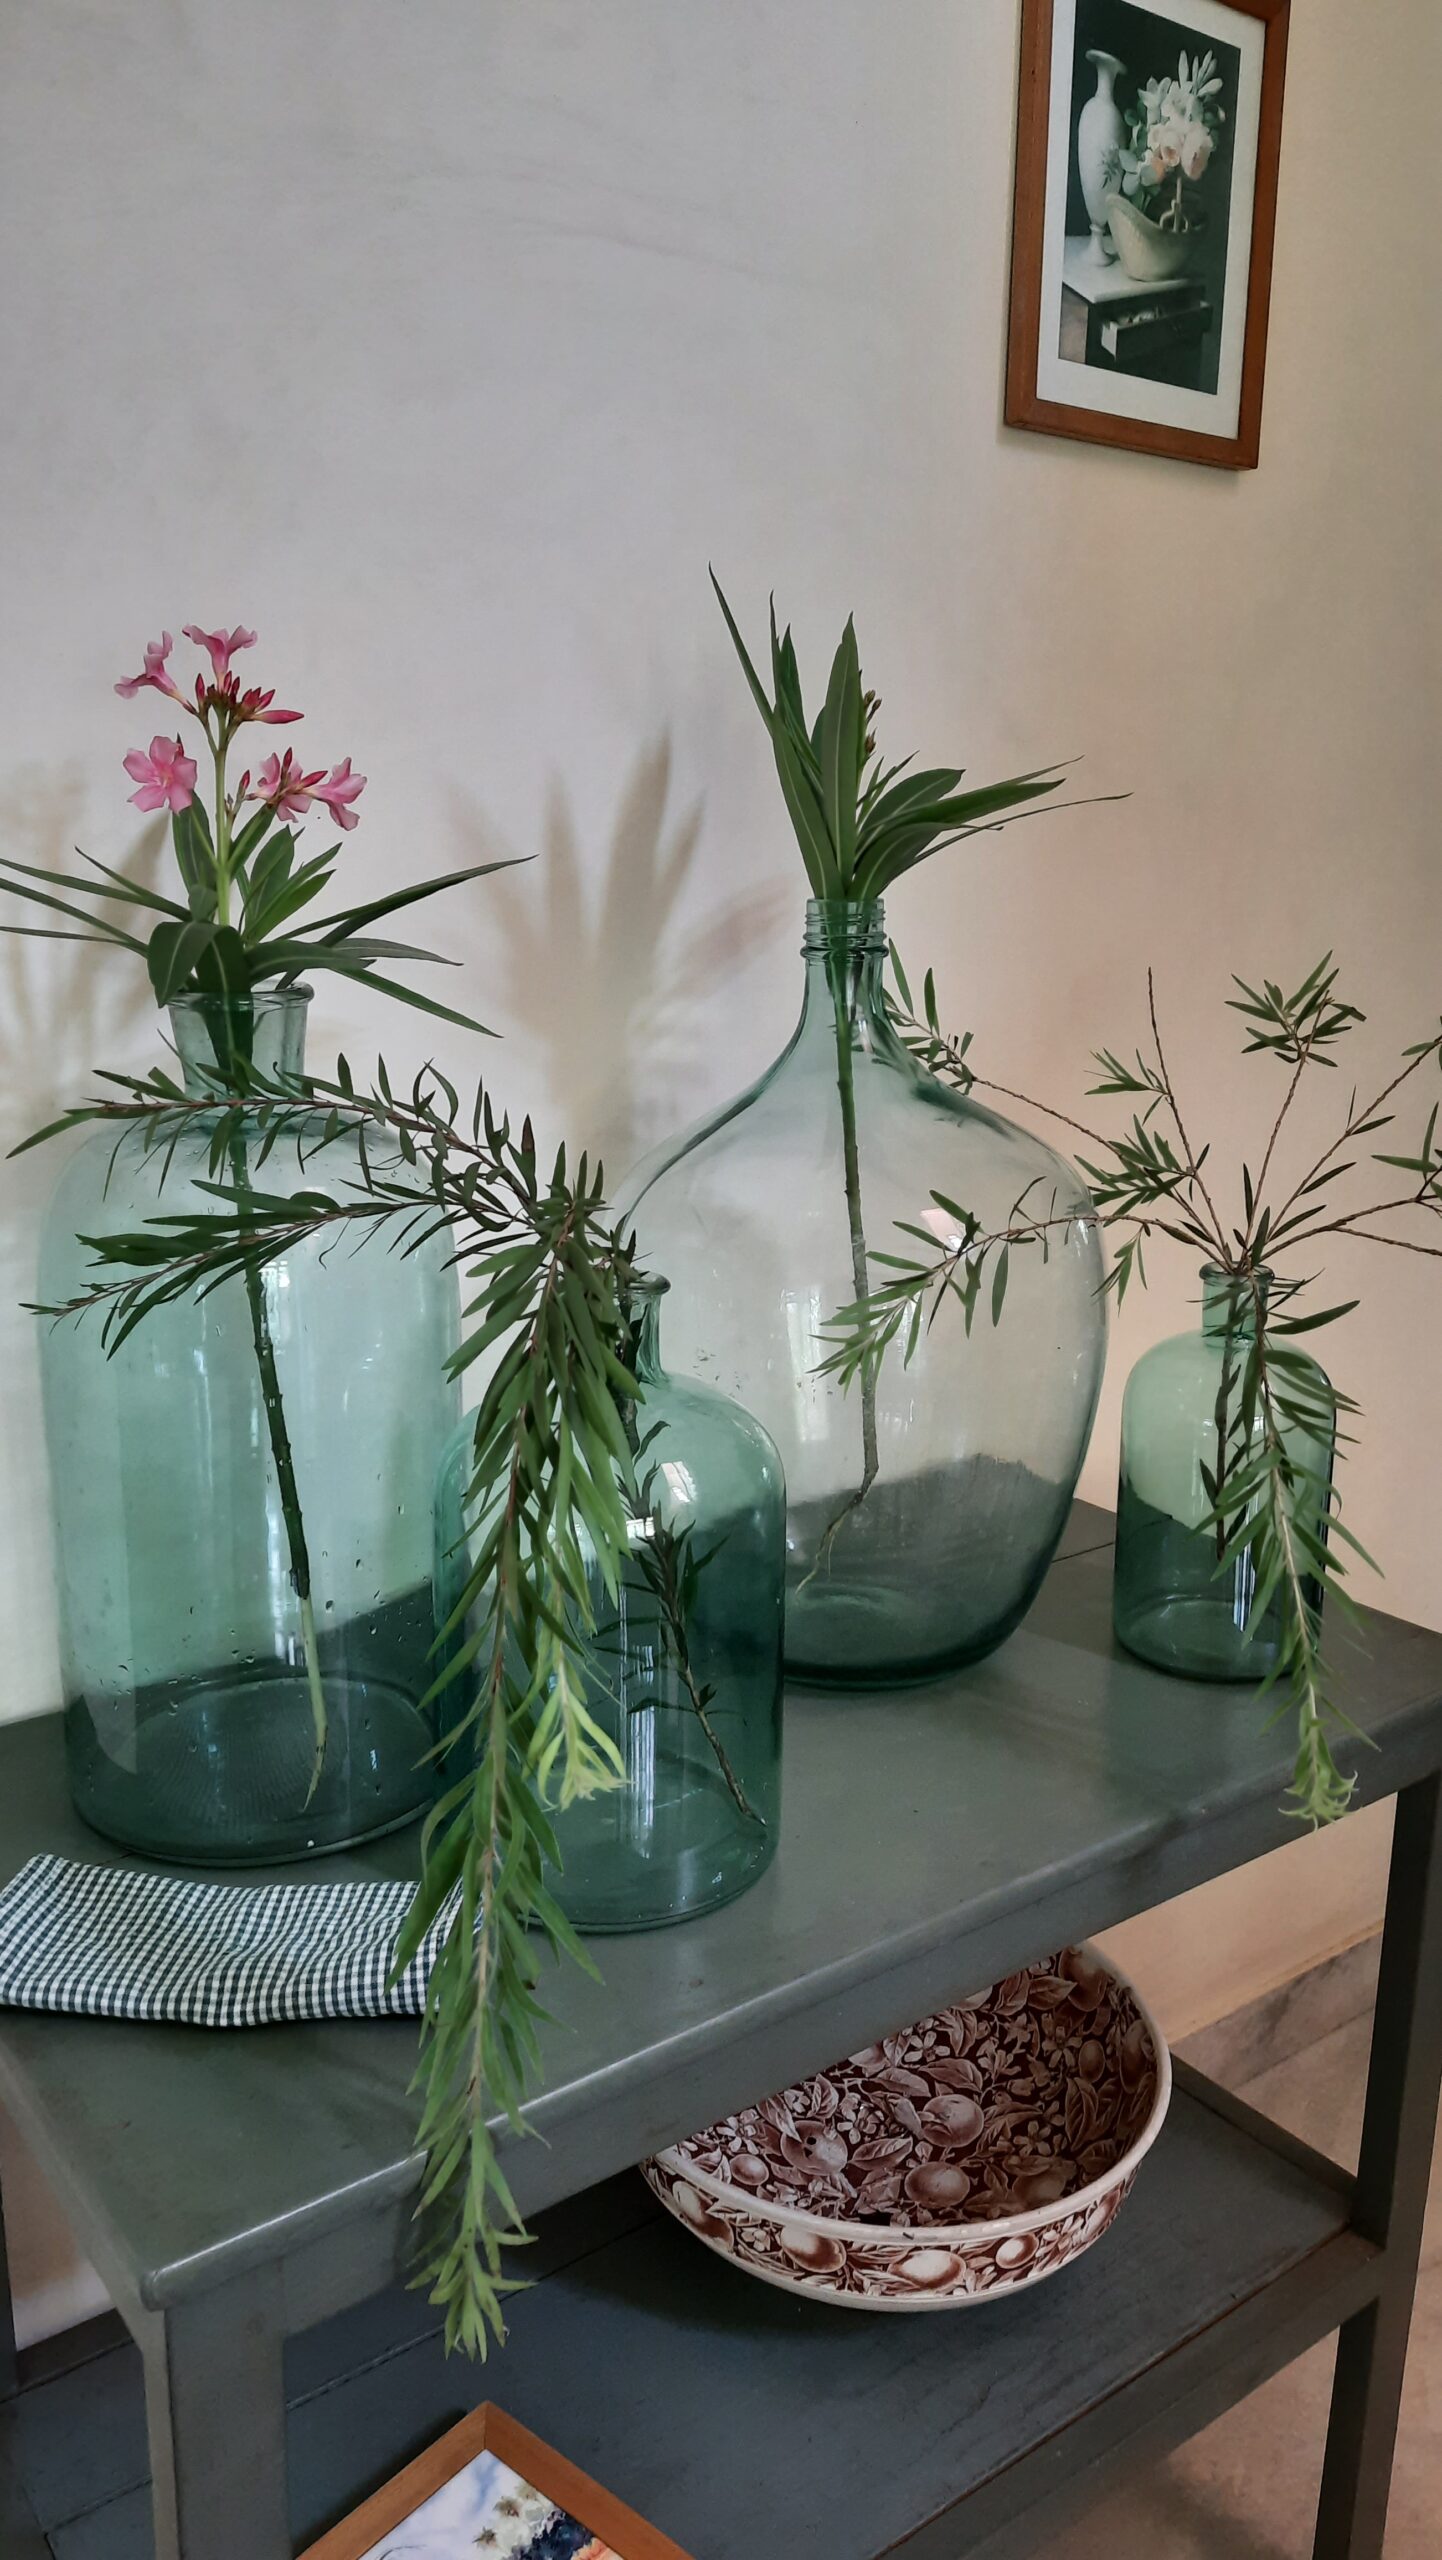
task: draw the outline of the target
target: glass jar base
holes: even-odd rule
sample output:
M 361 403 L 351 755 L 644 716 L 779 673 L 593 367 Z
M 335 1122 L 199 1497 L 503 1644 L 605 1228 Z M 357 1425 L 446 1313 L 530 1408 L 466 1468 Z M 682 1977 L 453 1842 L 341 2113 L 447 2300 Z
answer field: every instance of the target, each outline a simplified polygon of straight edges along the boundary
M 974 1455 L 948 1467 L 880 1477 L 849 1513 L 844 1499 L 793 1505 L 789 1528 L 785 1651 L 788 1676 L 810 1686 L 842 1690 L 882 1689 L 917 1684 L 986 1657 L 1015 1630 L 1035 1598 L 1070 1514 L 1070 1491 L 1015 1463 Z
M 991 1617 L 974 1637 L 950 1637 L 943 1629 L 939 1643 L 913 1651 L 919 1633 L 915 1611 L 906 1612 L 895 1593 L 876 1594 L 878 1608 L 888 1610 L 889 1643 L 875 1649 L 876 1618 L 868 1619 L 867 1642 L 846 1658 L 838 1641 L 846 1633 L 842 1621 L 848 1609 L 867 1603 L 865 1588 L 853 1583 L 820 1629 L 820 1659 L 809 1659 L 804 1633 L 787 1647 L 787 1680 L 799 1687 L 855 1695 L 921 1686 L 989 1657 L 1016 1630 L 1037 1594 L 1031 1586 L 1000 1621 Z
M 743 1858 L 735 1851 L 721 1870 L 692 1857 L 682 1872 L 671 1875 L 666 1899 L 658 1886 L 651 1900 L 645 1878 L 638 1879 L 634 1870 L 619 1869 L 589 1891 L 584 1880 L 578 1878 L 568 1892 L 564 1876 L 552 1878 L 552 1888 L 571 1926 L 584 1935 L 618 1935 L 646 1932 L 685 1922 L 731 1903 L 756 1883 L 772 1863 L 776 1846 L 774 1823 L 756 1850 Z
M 154 1685 L 122 1700 L 72 1700 L 65 1711 L 72 1797 L 82 1818 L 102 1836 L 143 1854 L 196 1866 L 248 1866 L 288 1862 L 330 1853 L 400 1828 L 423 1812 L 433 1796 L 428 1726 L 410 1695 L 380 1680 L 326 1676 L 327 1722 L 325 1753 L 316 1778 L 316 1738 L 309 1689 L 300 1672 L 266 1669 Z
M 1175 1675 L 1216 1684 L 1250 1684 L 1266 1677 L 1276 1660 L 1276 1642 L 1265 1634 L 1250 1639 L 1240 1630 L 1224 1592 L 1216 1596 L 1164 1592 L 1117 1609 L 1114 1620 L 1116 1638 L 1128 1651 L 1157 1668 Z

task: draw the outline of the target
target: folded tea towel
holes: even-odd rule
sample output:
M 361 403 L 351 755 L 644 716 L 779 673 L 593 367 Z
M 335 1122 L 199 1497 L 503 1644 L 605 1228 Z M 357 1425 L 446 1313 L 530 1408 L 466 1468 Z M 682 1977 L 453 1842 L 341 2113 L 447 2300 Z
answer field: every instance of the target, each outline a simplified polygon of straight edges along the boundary
M 217 1885 L 134 1868 L 91 1866 L 44 1854 L 33 1858 L 0 1894 L 0 2004 L 121 2019 L 173 2022 L 206 2027 L 244 2027 L 291 2020 L 417 2014 L 451 1914 L 444 1910 L 399 1981 L 389 1984 L 393 1945 L 416 1888 L 407 1882 L 336 1882 L 325 1884 Z

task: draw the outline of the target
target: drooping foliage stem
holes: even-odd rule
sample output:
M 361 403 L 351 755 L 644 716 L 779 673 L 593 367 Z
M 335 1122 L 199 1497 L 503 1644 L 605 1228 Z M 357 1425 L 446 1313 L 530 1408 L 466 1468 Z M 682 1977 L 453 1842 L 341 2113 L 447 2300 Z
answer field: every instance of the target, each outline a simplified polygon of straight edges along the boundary
M 1356 1304 L 1298 1305 L 1316 1273 L 1276 1270 L 1328 1237 L 1348 1236 L 1442 1261 L 1442 1241 L 1385 1231 L 1376 1222 L 1408 1213 L 1436 1228 L 1442 1217 L 1441 1102 L 1433 1102 L 1415 1152 L 1373 1151 L 1373 1161 L 1405 1175 L 1405 1185 L 1350 1209 L 1332 1199 L 1366 1139 L 1392 1127 L 1399 1088 L 1442 1057 L 1442 1028 L 1415 1044 L 1369 1103 L 1350 1097 L 1339 1135 L 1273 1199 L 1266 1195 L 1292 1107 L 1307 1075 L 1335 1064 L 1334 1050 L 1365 1018 L 1336 992 L 1338 973 L 1328 953 L 1293 991 L 1238 980 L 1229 1004 L 1247 1024 L 1246 1052 L 1272 1055 L 1287 1074 L 1254 1173 L 1241 1164 L 1239 1216 L 1221 1215 L 1206 1170 L 1211 1148 L 1193 1142 L 1161 1040 L 1154 991 L 1148 978 L 1149 1045 L 1129 1060 L 1108 1049 L 1097 1052 L 1095 1093 L 1132 1102 L 1130 1126 L 1102 1132 L 979 1075 L 969 1058 L 970 1036 L 943 1033 L 930 973 L 919 1013 L 893 954 L 897 991 L 889 1003 L 892 1026 L 927 1070 L 960 1089 L 998 1092 L 1071 1128 L 1093 1151 L 1080 1159 L 1098 1223 L 1112 1235 L 1115 1256 L 1105 1285 L 1121 1304 L 1133 1278 L 1146 1285 L 1146 1248 L 1158 1235 L 1219 1272 L 1229 1289 L 1215 1425 L 1218 1452 L 1203 1527 L 1215 1546 L 1218 1571 L 1245 1575 L 1251 1629 L 1277 1610 L 1278 1650 L 1262 1693 L 1279 1687 L 1297 1723 L 1297 1751 L 1288 1811 L 1314 1826 L 1346 1812 L 1357 1781 L 1337 1767 L 1330 1736 L 1356 1732 L 1337 1700 L 1323 1643 L 1322 1602 L 1344 1614 L 1351 1608 L 1346 1555 L 1372 1562 L 1343 1519 L 1334 1469 L 1346 1441 L 1338 1425 L 1357 1411 L 1297 1342 L 1352 1312 Z M 970 1327 L 986 1270 L 991 1269 L 993 1323 L 1000 1317 L 1007 1259 L 1014 1250 L 1041 1248 L 1075 1217 L 1015 1207 L 1006 1225 L 986 1231 L 976 1216 L 934 1194 L 955 1234 L 928 1259 L 888 1252 L 886 1275 L 836 1314 L 827 1369 L 847 1379 L 896 1339 L 909 1359 L 923 1328 L 954 1300 Z
M 263 1271 L 248 1264 L 244 1280 L 264 1414 L 287 1543 L 290 1581 L 296 1597 L 302 1655 L 315 1739 L 315 1754 L 306 1804 L 313 1799 L 322 1774 L 328 1731 L 327 1707 L 319 1657 L 308 1544 L 269 1317 Z M 236 1200 L 244 1209 L 253 1199 L 243 1131 L 236 1129 L 230 1140 L 230 1160 Z
M 328 1715 L 319 1657 L 308 1543 L 267 1303 L 264 1272 L 255 1263 L 246 1263 L 244 1283 L 266 1429 L 286 1538 L 290 1581 L 296 1598 L 301 1650 L 315 1743 L 307 1803 L 312 1802 L 322 1774 L 327 1739 Z M 210 1020 L 218 1070 L 225 1089 L 243 1103 L 254 1069 L 254 1004 L 248 997 L 229 1003 L 218 1001 L 212 1006 Z M 235 1196 L 243 1211 L 253 1211 L 254 1195 L 249 1169 L 244 1108 L 227 1115 L 226 1156 Z
M 379 1236 L 403 1253 L 444 1232 L 470 1280 L 455 1371 L 484 1365 L 464 1511 L 472 1528 L 432 1690 L 442 1788 L 424 1831 L 422 1880 L 395 1953 L 401 1971 L 439 1919 L 445 1926 L 427 1997 L 417 2089 L 426 2169 L 420 2199 L 421 2267 L 453 2345 L 480 2355 L 504 2327 L 507 2249 L 526 2237 L 502 2158 L 542 2069 L 543 1968 L 556 1955 L 592 1967 L 553 1896 L 551 1873 L 559 1864 L 552 1812 L 621 1780 L 624 1764 L 587 1702 L 595 1645 L 596 1581 L 614 1605 L 630 1550 L 633 1450 L 621 1418 L 643 1392 L 628 1365 L 624 1302 L 634 1276 L 629 1238 L 609 1220 L 599 1172 L 558 1155 L 548 1176 L 540 1171 L 529 1123 L 515 1136 L 481 1089 L 464 1123 L 455 1089 L 433 1069 L 398 1097 L 382 1066 L 372 1089 L 358 1090 L 343 1060 L 333 1080 L 249 1077 L 244 1094 L 193 1095 L 165 1074 L 106 1078 L 107 1090 L 54 1125 L 128 1124 L 157 1152 L 203 1119 L 217 1204 L 163 1214 L 137 1233 L 88 1238 L 98 1262 L 96 1285 L 58 1313 L 98 1312 L 112 1347 L 160 1305 L 240 1276 L 261 1286 L 268 1263 L 310 1238 Z M 244 1125 L 263 1161 L 285 1140 L 299 1152 L 307 1187 L 278 1197 L 236 1180 L 233 1148 Z M 348 1133 L 360 1143 L 339 1191 L 319 1188 L 329 1148 Z M 703 1685 L 689 1704 L 718 1742 Z M 705 1561 L 683 1557 L 679 1604 Z
M 827 968 L 833 1003 L 844 1188 L 852 1285 L 856 1304 L 864 1304 L 869 1296 L 869 1258 L 865 1229 L 857 1119 L 853 1047 L 860 976 L 865 963 L 859 954 L 852 958 L 839 945 L 827 951 Z M 857 1382 L 862 1444 L 860 1480 L 827 1522 L 802 1589 L 827 1569 L 834 1544 L 846 1521 L 864 1505 L 880 1471 L 877 1413 L 877 1359 L 868 1352 L 859 1365 Z

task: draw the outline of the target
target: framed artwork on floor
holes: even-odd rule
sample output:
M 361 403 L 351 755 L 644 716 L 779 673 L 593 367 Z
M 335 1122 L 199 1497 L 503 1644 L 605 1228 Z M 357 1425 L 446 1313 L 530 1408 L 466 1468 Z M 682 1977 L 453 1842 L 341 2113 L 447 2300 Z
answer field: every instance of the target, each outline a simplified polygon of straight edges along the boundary
M 1258 463 L 1290 0 L 1024 0 L 1005 420 L 1016 426 L 1236 469 Z
M 685 2552 L 505 2414 L 487 2403 L 466 2418 L 307 2552 L 304 2560 L 689 2560 Z

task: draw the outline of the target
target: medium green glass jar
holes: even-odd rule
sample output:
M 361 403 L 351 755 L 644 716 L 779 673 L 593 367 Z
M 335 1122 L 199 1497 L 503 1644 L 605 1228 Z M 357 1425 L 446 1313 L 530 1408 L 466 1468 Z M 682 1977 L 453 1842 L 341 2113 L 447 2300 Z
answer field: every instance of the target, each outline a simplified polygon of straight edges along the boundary
M 619 1749 L 626 1773 L 622 1785 L 555 1813 L 554 1824 L 562 1865 L 552 1887 L 571 1924 L 589 1933 L 637 1930 L 680 1921 L 728 1902 L 758 1879 L 775 1852 L 780 1805 L 785 1496 L 780 1460 L 768 1436 L 749 1415 L 708 1386 L 668 1376 L 659 1359 L 659 1310 L 665 1282 L 648 1282 L 633 1293 L 630 1365 L 644 1396 L 622 1416 L 638 1458 L 630 1490 L 630 1554 L 616 1602 L 596 1574 L 592 1584 L 597 1635 L 587 1646 L 587 1708 Z M 455 1434 L 441 1469 L 436 1496 L 436 1606 L 438 1627 L 448 1625 L 469 1574 L 473 1429 L 468 1420 Z M 693 1600 L 678 1608 L 675 1595 L 688 1589 L 687 1562 L 695 1566 Z
M 1226 1453 L 1221 1485 L 1261 1435 L 1259 1419 L 1247 1438 L 1241 1408 L 1242 1384 L 1256 1329 L 1252 1290 L 1215 1266 L 1205 1266 L 1201 1328 L 1155 1345 L 1134 1366 L 1124 1392 L 1114 1587 L 1114 1621 L 1117 1637 L 1129 1650 L 1164 1670 L 1215 1681 L 1252 1681 L 1265 1677 L 1277 1660 L 1281 1602 L 1274 1596 L 1258 1617 L 1254 1605 L 1258 1573 L 1252 1546 L 1223 1560 L 1219 1532 L 1207 1523 L 1214 1503 L 1207 1479 L 1218 1480 L 1219 1451 Z M 1332 1389 L 1320 1364 L 1297 1353 L 1298 1366 L 1288 1372 L 1288 1396 L 1315 1410 L 1316 1429 L 1289 1431 L 1285 1443 L 1310 1488 L 1306 1525 L 1318 1539 L 1325 1531 L 1335 1432 Z M 1309 1605 L 1320 1610 L 1322 1590 L 1310 1577 L 1305 1588 Z M 1272 1275 L 1254 1274 L 1265 1308 Z
M 99 1314 L 42 1326 L 42 1380 L 53 1503 L 69 1777 L 77 1809 L 97 1830 L 137 1851 L 203 1865 L 251 1864 L 315 1854 L 400 1825 L 430 1801 L 429 1728 L 418 1707 L 431 1681 L 430 1516 L 435 1464 L 460 1408 L 446 1362 L 459 1337 L 458 1288 L 441 1239 L 408 1254 L 309 1240 L 269 1262 L 252 1289 L 240 1276 L 160 1306 L 107 1356 Z M 214 1116 L 203 1106 L 174 1149 L 147 1149 L 139 1132 L 101 1127 L 67 1163 L 46 1217 L 38 1278 L 43 1303 L 65 1303 L 103 1278 L 81 1237 L 136 1230 L 159 1215 L 216 1208 L 206 1183 Z M 231 1000 L 184 997 L 170 1011 L 187 1090 L 202 1106 L 239 1053 L 267 1075 L 301 1073 L 308 989 Z M 340 1192 L 359 1170 L 349 1136 L 304 1161 L 292 1138 L 258 1161 L 258 1132 L 246 1114 L 226 1171 L 275 1193 L 304 1186 Z

